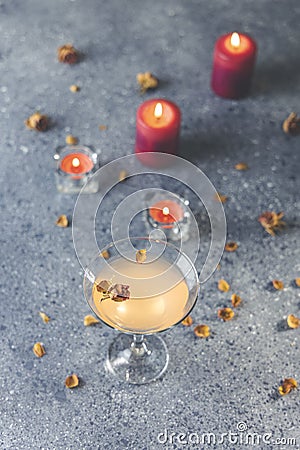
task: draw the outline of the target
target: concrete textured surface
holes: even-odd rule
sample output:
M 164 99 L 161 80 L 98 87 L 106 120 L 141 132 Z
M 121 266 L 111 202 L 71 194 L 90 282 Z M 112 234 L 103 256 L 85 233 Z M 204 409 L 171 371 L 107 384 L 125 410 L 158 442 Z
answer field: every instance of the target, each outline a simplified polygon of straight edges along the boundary
M 126 449 L 147 450 L 197 448 L 236 449 L 259 448 L 300 448 L 300 398 L 297 390 L 281 398 L 277 389 L 284 378 L 293 377 L 300 381 L 299 329 L 288 330 L 285 323 L 288 314 L 300 315 L 300 290 L 292 281 L 300 275 L 299 242 L 299 157 L 300 137 L 289 137 L 282 132 L 281 123 L 292 110 L 300 113 L 299 45 L 300 39 L 300 5 L 298 0 L 231 1 L 227 0 L 104 1 L 100 0 L 2 0 L 0 4 L 0 66 L 1 206 L 0 407 L 0 448 L 5 450 L 68 449 Z M 102 164 L 133 151 L 135 136 L 135 112 L 142 100 L 160 95 L 176 102 L 182 110 L 181 155 L 193 162 L 206 173 L 221 193 L 230 197 L 225 205 L 229 239 L 240 243 L 237 252 L 224 254 L 220 269 L 202 288 L 193 315 L 195 323 L 208 323 L 213 335 L 206 340 L 197 339 L 191 330 L 180 325 L 163 334 L 170 352 L 170 367 L 161 381 L 145 386 L 130 386 L 117 382 L 103 371 L 106 348 L 116 333 L 103 325 L 84 328 L 83 317 L 90 312 L 82 294 L 82 271 L 73 249 L 71 228 L 61 229 L 54 224 L 59 214 L 72 215 L 76 197 L 58 194 L 55 187 L 53 156 L 56 147 L 63 144 L 66 134 L 78 136 L 82 144 L 93 145 L 100 154 Z M 214 43 L 218 35 L 238 29 L 250 33 L 258 43 L 258 58 L 251 95 L 244 100 L 232 101 L 216 97 L 209 88 Z M 287 227 L 275 238 L 268 235 L 256 220 L 264 210 L 284 211 Z M 56 48 L 68 41 L 85 54 L 80 63 L 71 67 L 57 62 Z M 37 109 L 52 118 L 52 127 L 45 134 L 27 130 L 23 121 Z M 151 70 L 162 81 L 157 91 L 140 96 L 136 84 L 136 73 Z M 231 292 L 236 292 L 245 300 L 231 322 L 221 322 L 217 316 L 218 307 L 229 305 Z M 64 385 L 65 376 L 74 371 L 82 380 L 78 388 L 68 391 Z M 47 353 L 41 360 L 35 357 L 31 349 L 36 340 L 44 343 Z M 217 291 L 217 280 L 222 277 L 230 282 L 232 289 L 228 294 Z M 283 291 L 271 290 L 271 279 L 280 279 L 286 284 Z M 110 227 L 108 214 L 102 220 L 99 234 L 106 233 Z M 249 165 L 249 171 L 237 172 L 233 166 L 243 160 Z M 246 442 L 246 435 L 260 435 L 261 441 L 256 445 Z M 43 310 L 54 320 L 45 325 L 37 313 Z M 69 91 L 70 84 L 79 84 L 82 90 L 75 94 Z M 204 433 L 211 433 L 204 443 L 193 444 Z M 126 181 L 116 192 L 115 201 L 127 188 Z M 100 124 L 107 125 L 107 131 L 98 130 Z

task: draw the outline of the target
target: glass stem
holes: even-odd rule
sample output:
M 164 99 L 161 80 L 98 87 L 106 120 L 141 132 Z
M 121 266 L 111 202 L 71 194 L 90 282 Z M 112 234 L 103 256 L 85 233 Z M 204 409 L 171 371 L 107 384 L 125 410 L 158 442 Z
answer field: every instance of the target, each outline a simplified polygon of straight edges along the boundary
M 134 355 L 138 357 L 148 356 L 151 354 L 151 350 L 148 349 L 147 344 L 144 338 L 144 335 L 140 334 L 134 334 L 133 336 L 133 340 L 131 344 L 131 350 Z

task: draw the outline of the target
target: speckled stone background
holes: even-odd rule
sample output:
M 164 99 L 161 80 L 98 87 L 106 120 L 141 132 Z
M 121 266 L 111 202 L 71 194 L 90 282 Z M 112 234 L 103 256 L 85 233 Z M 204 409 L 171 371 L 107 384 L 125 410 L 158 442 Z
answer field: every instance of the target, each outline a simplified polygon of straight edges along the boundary
M 244 442 L 247 433 L 257 433 L 263 440 L 255 448 L 300 448 L 300 400 L 297 391 L 280 398 L 277 389 L 283 378 L 294 377 L 300 382 L 299 330 L 288 330 L 284 322 L 289 313 L 300 315 L 300 291 L 292 281 L 300 275 L 299 244 L 299 156 L 300 138 L 285 136 L 281 129 L 282 120 L 293 110 L 300 112 L 299 0 L 244 0 L 137 1 L 104 0 L 2 0 L 0 4 L 0 64 L 1 208 L 0 403 L 0 447 L 5 450 L 68 449 L 181 449 L 190 448 L 245 449 L 255 447 Z M 135 136 L 135 112 L 142 100 L 159 95 L 171 99 L 181 107 L 182 117 L 181 155 L 199 166 L 210 178 L 218 190 L 230 198 L 225 205 L 228 227 L 228 239 L 240 243 L 237 252 L 223 255 L 220 269 L 203 287 L 193 313 L 194 323 L 208 323 L 213 335 L 207 340 L 196 339 L 191 329 L 178 326 L 164 334 L 170 353 L 169 370 L 160 382 L 144 386 L 129 386 L 115 381 L 103 371 L 106 348 L 116 333 L 102 325 L 84 328 L 83 317 L 90 312 L 82 294 L 82 271 L 73 249 L 71 228 L 62 229 L 55 226 L 56 217 L 64 212 L 71 217 L 76 197 L 58 194 L 55 187 L 53 156 L 56 147 L 63 144 L 66 134 L 78 136 L 82 144 L 91 144 L 98 150 L 102 164 L 133 151 Z M 219 35 L 236 29 L 250 33 L 258 43 L 259 52 L 251 97 L 240 101 L 229 101 L 214 96 L 209 87 L 214 42 Z M 262 211 L 285 211 L 286 229 L 274 239 L 268 235 L 256 220 Z M 81 63 L 71 67 L 57 62 L 56 47 L 71 41 L 85 56 Z M 136 73 L 151 70 L 162 81 L 158 91 L 141 97 L 136 86 Z M 37 109 L 51 117 L 53 126 L 44 134 L 25 129 L 24 120 Z M 231 291 L 240 294 L 244 301 L 231 322 L 223 323 L 217 317 L 218 307 L 229 305 Z M 81 381 L 78 389 L 68 390 L 64 387 L 65 377 L 72 372 L 78 373 Z M 216 443 L 196 445 L 192 434 L 214 433 Z M 33 355 L 32 346 L 37 340 L 44 343 L 47 354 L 40 360 Z M 230 282 L 232 289 L 228 294 L 217 291 L 217 282 L 222 276 Z M 275 278 L 285 281 L 284 291 L 271 290 L 270 281 Z M 246 161 L 250 169 L 245 172 L 235 171 L 234 164 Z M 44 310 L 53 320 L 45 325 L 37 313 Z M 79 94 L 70 93 L 69 86 L 74 83 L 82 86 Z M 110 225 L 103 219 L 101 237 Z M 100 124 L 108 125 L 106 131 L 98 130 Z M 126 183 L 120 187 L 119 193 L 126 192 Z

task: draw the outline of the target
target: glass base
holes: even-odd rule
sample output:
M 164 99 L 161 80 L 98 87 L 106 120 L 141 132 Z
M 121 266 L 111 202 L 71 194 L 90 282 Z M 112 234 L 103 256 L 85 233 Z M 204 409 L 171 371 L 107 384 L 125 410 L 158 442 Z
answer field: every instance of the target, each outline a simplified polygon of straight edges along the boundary
M 134 384 L 145 384 L 159 379 L 165 373 L 169 360 L 169 356 L 167 348 L 162 338 L 155 335 L 146 335 L 148 336 L 136 335 L 120 334 L 112 343 L 109 348 L 105 366 L 106 370 L 111 373 L 119 379 L 126 382 Z

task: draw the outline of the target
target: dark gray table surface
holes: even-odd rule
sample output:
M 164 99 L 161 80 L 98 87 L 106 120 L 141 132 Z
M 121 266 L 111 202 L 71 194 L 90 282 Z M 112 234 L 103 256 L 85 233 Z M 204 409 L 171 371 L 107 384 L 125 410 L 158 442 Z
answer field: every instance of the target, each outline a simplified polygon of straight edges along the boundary
M 265 438 L 255 448 L 300 448 L 300 395 L 295 391 L 284 397 L 279 397 L 277 389 L 283 378 L 294 377 L 300 381 L 299 352 L 299 330 L 288 330 L 284 324 L 288 314 L 300 315 L 300 291 L 292 281 L 300 275 L 299 246 L 299 137 L 289 137 L 282 132 L 281 123 L 291 111 L 300 111 L 299 47 L 300 37 L 300 5 L 298 0 L 229 1 L 225 0 L 154 1 L 50 0 L 2 0 L 0 4 L 0 43 L 1 231 L 0 235 L 1 267 L 0 435 L 0 449 L 165 449 L 202 448 L 239 449 L 254 448 L 245 441 L 247 433 Z M 103 363 L 107 346 L 117 333 L 103 325 L 84 328 L 83 317 L 90 312 L 82 293 L 82 271 L 73 248 L 71 228 L 61 229 L 54 224 L 59 214 L 72 215 L 76 196 L 62 195 L 55 190 L 53 156 L 56 147 L 63 144 L 66 134 L 78 135 L 81 143 L 93 145 L 100 154 L 102 164 L 133 151 L 135 136 L 135 112 L 143 99 L 160 96 L 176 101 L 182 110 L 181 155 L 194 163 L 206 173 L 219 191 L 230 198 L 225 206 L 229 239 L 240 243 L 237 252 L 223 255 L 220 268 L 202 288 L 193 315 L 195 323 L 208 323 L 213 335 L 207 340 L 196 339 L 192 330 L 180 325 L 163 334 L 170 352 L 170 367 L 161 381 L 145 386 L 130 386 L 117 382 L 104 372 Z M 257 40 L 259 51 L 252 92 L 248 98 L 238 101 L 225 100 L 214 95 L 209 86 L 214 42 L 219 35 L 236 29 L 249 33 Z M 222 323 L 217 316 L 217 308 L 230 304 L 230 295 L 217 291 L 217 280 L 225 277 L 244 300 L 232 322 Z M 256 220 L 264 210 L 284 211 L 287 228 L 274 238 L 268 235 Z M 71 67 L 57 62 L 56 47 L 68 42 L 72 43 L 86 55 L 80 63 Z M 25 129 L 24 120 L 37 109 L 51 116 L 54 125 L 44 134 Z M 158 91 L 139 96 L 136 83 L 136 73 L 151 70 L 162 81 Z M 195 445 L 182 442 L 179 433 L 186 433 L 186 439 L 191 441 L 204 433 L 212 433 L 217 443 Z M 82 380 L 78 388 L 68 391 L 64 385 L 65 376 L 74 371 Z M 47 353 L 41 360 L 35 357 L 31 348 L 36 341 L 44 342 Z M 284 280 L 285 290 L 276 292 L 269 287 L 272 279 Z M 235 171 L 234 164 L 246 161 L 250 169 L 245 172 Z M 38 313 L 42 309 L 53 319 L 47 324 L 42 323 Z M 74 83 L 82 86 L 79 93 L 70 93 L 69 86 Z M 127 190 L 125 182 L 115 193 L 123 195 Z M 109 228 L 108 220 L 102 220 L 103 233 Z M 107 131 L 98 131 L 99 124 L 107 125 Z

